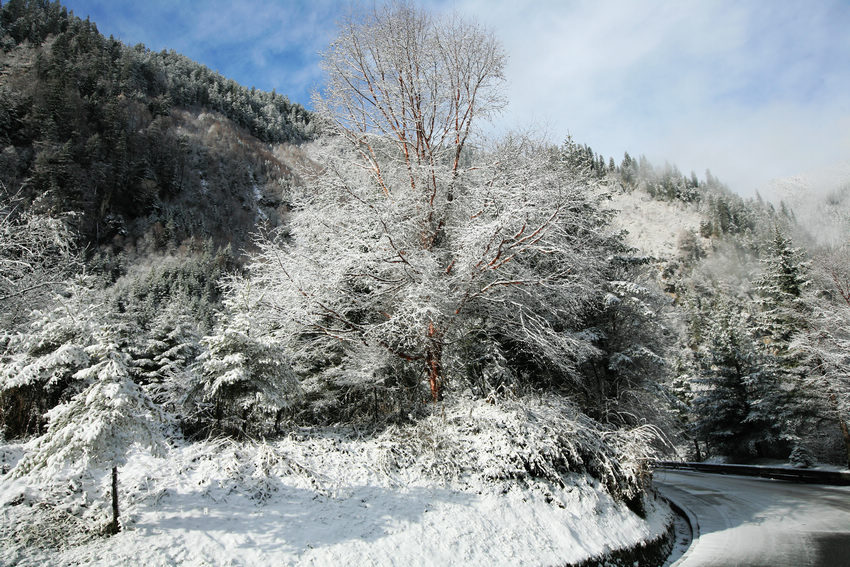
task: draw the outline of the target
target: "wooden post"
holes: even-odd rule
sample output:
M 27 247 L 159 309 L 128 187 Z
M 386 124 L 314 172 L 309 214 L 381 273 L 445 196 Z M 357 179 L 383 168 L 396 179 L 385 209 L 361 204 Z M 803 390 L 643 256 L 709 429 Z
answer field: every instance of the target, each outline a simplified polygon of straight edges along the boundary
M 107 531 L 111 534 L 117 534 L 120 530 L 120 526 L 118 520 L 119 516 L 118 499 L 118 470 L 117 466 L 113 466 L 112 471 L 112 503 L 113 519 Z

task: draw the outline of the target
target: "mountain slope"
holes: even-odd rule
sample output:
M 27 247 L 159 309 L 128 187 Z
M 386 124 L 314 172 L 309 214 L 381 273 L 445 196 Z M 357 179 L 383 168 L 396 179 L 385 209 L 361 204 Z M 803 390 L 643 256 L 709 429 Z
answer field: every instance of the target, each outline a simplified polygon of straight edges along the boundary
M 23 188 L 34 209 L 54 214 L 75 212 L 74 224 L 85 242 L 97 246 L 114 242 L 119 249 L 142 238 L 154 242 L 156 249 L 192 238 L 212 238 L 220 244 L 231 241 L 239 249 L 245 244 L 259 214 L 273 222 L 293 173 L 272 144 L 297 143 L 313 135 L 312 115 L 280 95 L 247 89 L 174 52 L 152 53 L 140 45 L 131 48 L 100 34 L 93 23 L 76 18 L 57 2 L 6 2 L 0 9 L 0 180 L 9 191 Z

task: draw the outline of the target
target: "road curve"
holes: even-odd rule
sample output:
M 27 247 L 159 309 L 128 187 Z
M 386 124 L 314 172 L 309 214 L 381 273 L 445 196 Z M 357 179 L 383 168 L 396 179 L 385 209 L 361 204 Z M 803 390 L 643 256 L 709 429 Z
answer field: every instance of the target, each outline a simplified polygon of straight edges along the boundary
M 790 482 L 756 478 L 685 471 L 656 470 L 654 474 L 655 483 L 661 493 L 691 514 L 697 521 L 694 542 L 682 558 L 672 565 L 678 567 L 805 567 L 809 566 L 850 567 L 850 487 L 796 484 Z

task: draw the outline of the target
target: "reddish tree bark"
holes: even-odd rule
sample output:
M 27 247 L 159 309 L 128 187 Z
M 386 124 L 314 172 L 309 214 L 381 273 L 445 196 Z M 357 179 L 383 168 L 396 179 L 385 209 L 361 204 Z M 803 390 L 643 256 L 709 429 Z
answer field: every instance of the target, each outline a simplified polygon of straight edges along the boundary
M 428 330 L 426 334 L 428 341 L 428 346 L 425 357 L 426 365 L 426 371 L 429 377 L 429 385 L 434 403 L 441 399 L 442 371 L 442 346 L 440 334 L 433 322 L 429 322 Z

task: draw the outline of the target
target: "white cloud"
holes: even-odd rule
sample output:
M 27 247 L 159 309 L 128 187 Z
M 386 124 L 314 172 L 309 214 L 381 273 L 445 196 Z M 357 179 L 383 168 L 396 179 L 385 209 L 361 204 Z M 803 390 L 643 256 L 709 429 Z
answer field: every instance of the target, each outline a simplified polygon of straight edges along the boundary
M 805 4 L 783 1 L 767 3 L 724 0 L 715 2 L 588 2 L 584 1 L 490 2 L 483 0 L 461 0 L 454 6 L 492 28 L 502 40 L 511 59 L 508 70 L 510 106 L 504 120 L 510 127 L 532 121 L 545 123 L 556 142 L 570 132 L 576 140 L 618 160 L 624 152 L 644 153 L 654 161 L 669 160 L 685 171 L 709 169 L 735 189 L 747 195 L 770 179 L 816 169 L 850 156 L 848 135 L 850 78 L 850 42 L 845 30 L 850 21 L 850 11 L 839 3 Z

